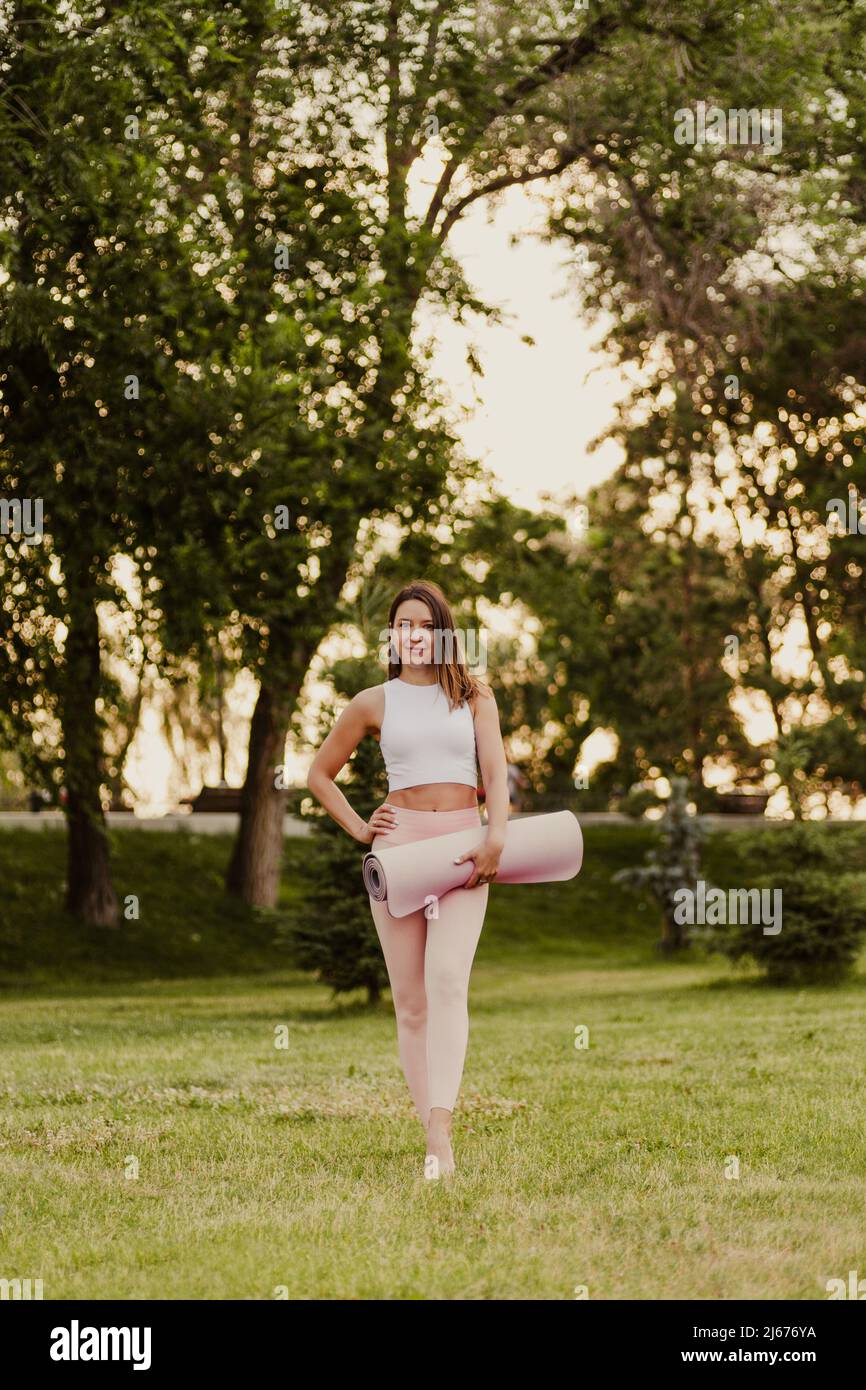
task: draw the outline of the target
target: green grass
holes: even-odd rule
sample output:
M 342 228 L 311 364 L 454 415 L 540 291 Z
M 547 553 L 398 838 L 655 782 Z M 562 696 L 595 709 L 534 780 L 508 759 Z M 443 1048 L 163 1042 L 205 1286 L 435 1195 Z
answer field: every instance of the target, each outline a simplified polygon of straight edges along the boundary
M 770 989 L 717 958 L 665 963 L 655 955 L 655 911 L 609 883 L 611 872 L 640 855 L 646 831 L 588 830 L 586 867 L 573 884 L 494 890 L 472 977 L 469 1050 L 454 1131 L 457 1178 L 425 1183 L 423 1137 L 399 1071 L 391 1002 L 333 1001 L 328 990 L 287 967 L 264 922 L 238 907 L 226 915 L 218 888 L 228 841 L 130 832 L 115 837 L 119 890 L 141 894 L 142 919 L 82 947 L 53 894 L 63 845 L 51 832 L 0 834 L 0 870 L 3 874 L 0 1123 L 0 1276 L 43 1278 L 45 1298 L 272 1298 L 279 1287 L 291 1298 L 573 1298 L 579 1284 L 595 1299 L 826 1299 L 826 1280 L 866 1269 L 861 1177 L 866 1159 L 863 1032 L 866 970 L 837 989 Z M 575 1026 L 589 1027 L 589 1049 L 574 1048 Z M 302 848 L 288 844 L 287 880 Z M 274 1047 L 280 1024 L 288 1029 L 288 1048 Z M 739 1160 L 739 1179 L 725 1178 L 730 1157 Z M 9 896 L 10 874 L 27 889 Z

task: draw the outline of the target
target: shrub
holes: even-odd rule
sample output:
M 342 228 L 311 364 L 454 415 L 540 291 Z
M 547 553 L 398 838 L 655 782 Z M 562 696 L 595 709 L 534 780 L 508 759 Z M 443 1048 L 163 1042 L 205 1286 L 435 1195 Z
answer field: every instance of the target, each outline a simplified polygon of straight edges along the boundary
M 697 936 L 708 947 L 735 961 L 750 956 L 774 983 L 833 982 L 847 975 L 858 955 L 866 928 L 866 874 L 853 866 L 866 855 L 866 835 L 813 823 L 797 823 L 788 827 L 748 834 L 738 832 L 729 837 L 725 877 L 734 879 L 738 886 L 782 891 L 782 926 L 777 935 L 765 935 L 760 923 L 732 923 L 704 928 Z

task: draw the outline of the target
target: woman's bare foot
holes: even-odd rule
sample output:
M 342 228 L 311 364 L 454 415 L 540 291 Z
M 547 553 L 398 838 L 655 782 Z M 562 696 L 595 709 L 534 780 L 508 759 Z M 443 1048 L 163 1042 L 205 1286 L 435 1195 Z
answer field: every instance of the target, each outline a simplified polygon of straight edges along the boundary
M 425 1176 L 433 1178 L 454 1173 L 455 1165 L 451 1142 L 452 1111 L 443 1108 L 435 1107 L 431 1109 L 427 1127 L 427 1146 L 425 1160 Z

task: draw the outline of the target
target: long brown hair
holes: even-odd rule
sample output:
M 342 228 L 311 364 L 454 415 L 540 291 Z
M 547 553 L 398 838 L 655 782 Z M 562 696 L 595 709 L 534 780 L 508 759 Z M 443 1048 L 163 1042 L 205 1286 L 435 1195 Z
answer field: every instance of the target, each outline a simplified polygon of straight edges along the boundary
M 470 673 L 464 661 L 458 644 L 452 611 L 442 590 L 433 581 L 415 580 L 402 588 L 394 598 L 389 612 L 388 627 L 393 630 L 397 609 L 405 600 L 418 599 L 430 608 L 435 630 L 452 634 L 440 662 L 435 661 L 435 646 L 433 664 L 438 682 L 446 693 L 451 708 L 481 693 L 490 693 L 488 686 Z M 394 652 L 389 633 L 389 659 L 388 670 L 389 680 L 399 676 L 402 669 L 402 661 L 393 659 Z

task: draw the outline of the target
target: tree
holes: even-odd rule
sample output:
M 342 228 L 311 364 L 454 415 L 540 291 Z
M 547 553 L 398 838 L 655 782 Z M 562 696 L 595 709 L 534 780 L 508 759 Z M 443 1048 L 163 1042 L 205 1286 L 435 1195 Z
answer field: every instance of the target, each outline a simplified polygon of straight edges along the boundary
M 681 28 L 690 56 L 687 73 L 655 61 L 656 87 L 641 84 L 630 94 L 615 83 L 597 98 L 618 121 L 587 156 L 597 193 L 590 201 L 581 187 L 552 212 L 551 233 L 573 242 L 584 303 L 607 316 L 609 350 L 636 369 L 639 382 L 614 431 L 628 453 L 625 475 L 636 487 L 650 486 L 653 503 L 684 505 L 703 520 L 743 589 L 739 684 L 765 696 L 775 724 L 776 765 L 798 813 L 818 786 L 859 796 L 864 784 L 863 559 L 856 536 L 830 533 L 827 506 L 863 474 L 866 401 L 863 366 L 864 127 L 862 117 L 863 14 L 841 2 L 830 6 L 748 7 L 696 48 L 691 21 Z M 671 116 L 701 95 L 725 110 L 752 107 L 785 112 L 784 140 L 775 144 L 676 143 Z M 806 677 L 785 675 L 776 650 L 794 621 L 802 622 L 812 665 Z M 583 128 L 598 117 L 575 93 L 572 121 Z M 660 57 L 663 39 L 649 41 Z
M 34 740 L 32 766 L 47 783 L 65 783 L 69 846 L 66 906 L 91 924 L 114 925 L 119 911 L 111 880 L 101 794 L 109 778 L 105 764 L 105 712 L 113 691 L 104 669 L 100 611 L 104 606 L 137 622 L 153 597 L 149 581 L 157 534 L 171 529 L 170 501 L 183 487 L 186 448 L 203 436 L 201 390 L 174 365 L 198 334 L 207 337 L 206 318 L 186 334 L 178 322 L 200 293 L 201 276 L 194 270 L 195 248 L 162 213 L 156 168 L 124 133 L 136 93 L 123 61 L 122 27 L 96 5 L 80 5 L 71 19 L 65 6 L 22 2 L 12 5 L 3 48 L 4 90 L 0 200 L 3 216 L 2 351 L 1 490 L 24 503 L 38 501 L 45 517 L 40 535 L 5 525 L 1 562 L 4 586 L 0 632 L 0 702 L 7 718 Z M 123 553 L 140 562 L 138 598 L 121 582 L 114 561 Z M 133 402 L 144 397 L 149 409 L 137 412 Z

